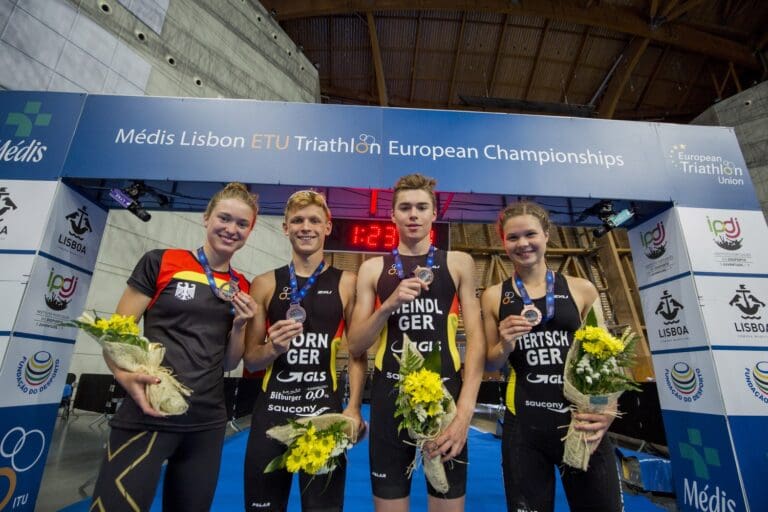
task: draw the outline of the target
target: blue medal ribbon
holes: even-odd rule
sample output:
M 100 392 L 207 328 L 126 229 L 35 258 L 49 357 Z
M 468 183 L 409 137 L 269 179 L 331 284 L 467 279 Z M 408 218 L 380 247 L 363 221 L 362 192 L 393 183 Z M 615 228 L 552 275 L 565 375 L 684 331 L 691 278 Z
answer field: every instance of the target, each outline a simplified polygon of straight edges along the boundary
M 220 297 L 220 291 L 215 281 L 212 270 L 205 254 L 203 247 L 199 247 L 197 250 L 197 256 L 206 276 L 210 286 L 215 296 L 221 300 L 225 300 Z M 229 271 L 231 286 L 238 287 L 239 280 L 233 272 L 230 265 Z M 233 305 L 231 309 L 232 314 L 236 313 Z
M 554 273 L 552 270 L 548 270 L 546 274 L 546 295 L 545 299 L 546 307 L 546 315 L 542 322 L 550 321 L 554 316 L 555 303 L 554 292 Z M 515 283 L 525 306 L 533 305 L 533 303 L 526 290 L 522 280 L 516 272 L 514 275 Z
M 398 277 L 402 280 L 406 278 L 403 267 L 403 265 L 398 249 L 394 248 L 392 252 L 394 259 L 395 266 Z M 434 258 L 436 249 L 434 245 L 430 245 L 429 251 L 427 255 L 426 263 L 426 267 L 431 270 L 434 263 Z
M 298 305 L 306 296 L 325 266 L 325 261 L 321 261 L 310 277 L 307 280 L 301 289 L 298 288 L 298 283 L 293 262 L 290 262 L 289 267 L 289 277 L 291 288 L 291 305 L 295 304 Z

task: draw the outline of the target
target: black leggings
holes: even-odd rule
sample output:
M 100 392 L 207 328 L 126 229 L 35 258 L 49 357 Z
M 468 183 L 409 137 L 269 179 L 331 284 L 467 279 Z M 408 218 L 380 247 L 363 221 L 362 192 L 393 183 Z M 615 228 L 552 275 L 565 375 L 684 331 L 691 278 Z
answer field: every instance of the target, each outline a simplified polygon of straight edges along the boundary
M 565 433 L 565 429 L 535 430 L 522 425 L 507 410 L 502 437 L 502 460 L 507 508 L 511 512 L 550 512 L 554 510 L 555 481 L 553 467 L 558 468 L 571 512 L 619 512 L 623 510 L 623 505 L 617 463 L 611 444 L 606 435 L 591 457 L 588 470 L 582 471 L 562 464 L 563 446 L 561 439 Z
M 163 512 L 177 511 L 182 512 L 198 511 L 202 512 L 210 510 L 218 478 L 225 428 L 185 433 L 126 430 L 112 427 L 106 453 L 96 482 L 90 511 L 129 512 L 148 511 L 153 501 L 163 462 L 168 461 L 163 484 Z

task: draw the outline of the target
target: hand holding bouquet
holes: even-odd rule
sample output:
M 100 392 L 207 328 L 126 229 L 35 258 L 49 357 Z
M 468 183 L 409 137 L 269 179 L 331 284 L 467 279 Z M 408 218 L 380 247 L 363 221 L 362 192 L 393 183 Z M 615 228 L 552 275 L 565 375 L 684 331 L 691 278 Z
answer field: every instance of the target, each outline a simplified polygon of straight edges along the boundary
M 298 420 L 289 420 L 289 424 L 273 427 L 266 432 L 268 436 L 287 445 L 288 449 L 281 455 L 272 460 L 263 472 L 267 473 L 283 468 L 292 473 L 302 471 L 311 475 L 328 474 L 338 466 L 341 457 L 345 454 L 346 450 L 356 442 L 359 429 L 359 422 L 347 416 L 336 413 L 331 413 L 309 418 L 302 418 Z
M 93 337 L 102 347 L 106 355 L 122 369 L 132 372 L 142 373 L 159 378 L 159 383 L 146 385 L 146 396 L 151 406 L 158 411 L 167 415 L 177 415 L 185 413 L 188 407 L 185 397 L 191 395 L 191 390 L 179 383 L 168 368 L 161 366 L 165 351 L 163 344 L 151 342 L 139 333 L 139 329 L 134 317 L 115 314 L 108 320 L 84 313 L 78 319 L 64 323 L 64 325 L 78 327 Z
M 426 359 L 420 354 L 408 336 L 403 336 L 403 352 L 399 359 L 400 367 L 400 379 L 397 384 L 398 394 L 396 401 L 395 417 L 402 417 L 398 430 L 407 429 L 409 435 L 415 442 L 420 453 L 429 452 L 429 448 L 445 428 L 452 422 L 456 415 L 456 407 L 453 398 L 443 385 L 440 372 L 440 354 L 436 351 L 429 354 Z M 441 457 L 422 457 L 425 474 L 431 485 L 440 493 L 447 493 L 449 486 Z M 416 468 L 419 453 L 408 469 L 409 475 Z
M 573 346 L 569 352 L 565 363 L 564 396 L 573 403 L 572 411 L 578 413 L 590 413 L 616 415 L 616 405 L 619 397 L 625 390 L 640 389 L 626 374 L 625 369 L 633 366 L 635 336 L 628 327 L 620 338 L 616 338 L 603 328 L 590 326 L 585 326 L 575 332 Z M 585 439 L 586 433 L 574 429 L 577 421 L 572 418 L 565 440 L 563 463 L 586 471 L 592 451 L 595 447 Z

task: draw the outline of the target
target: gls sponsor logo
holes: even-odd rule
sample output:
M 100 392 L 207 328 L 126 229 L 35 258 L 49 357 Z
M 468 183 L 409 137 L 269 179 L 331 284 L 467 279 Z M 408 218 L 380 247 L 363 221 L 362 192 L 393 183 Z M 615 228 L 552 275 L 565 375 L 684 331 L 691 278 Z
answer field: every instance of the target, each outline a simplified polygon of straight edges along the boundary
M 18 206 L 14 202 L 11 197 L 6 187 L 0 187 L 0 223 L 4 222 L 4 217 L 6 213 L 17 210 Z M 4 225 L 0 224 L 0 236 L 5 236 L 8 232 L 8 227 Z
M 62 233 L 59 234 L 58 243 L 63 246 L 83 255 L 85 255 L 87 249 L 84 240 L 86 234 L 93 231 L 91 226 L 89 216 L 85 205 L 73 212 L 66 215 L 65 218 L 69 223 L 69 227 L 68 236 Z
M 60 365 L 60 361 L 58 358 L 54 359 L 50 352 L 44 351 L 38 351 L 29 358 L 24 355 L 17 365 L 16 374 L 17 387 L 25 394 L 34 395 L 42 393 L 49 388 L 59 373 Z
M 9 462 L 11 466 L 0 467 L 0 477 L 5 477 L 8 481 L 8 489 L 5 496 L 0 499 L 0 510 L 5 510 L 6 505 L 13 499 L 11 510 L 27 504 L 29 497 L 28 493 L 14 496 L 18 474 L 26 472 L 36 465 L 45 451 L 46 441 L 45 435 L 38 429 L 27 430 L 20 426 L 16 426 L 5 433 L 0 443 L 0 456 Z
M 429 340 L 425 341 L 412 341 L 412 342 L 420 353 L 425 354 L 432 352 L 434 348 L 434 350 L 441 350 L 441 341 L 433 341 Z M 390 348 L 391 352 L 395 354 L 402 354 L 403 350 L 403 340 L 394 340 Z
M 64 275 L 56 274 L 55 268 L 52 268 L 47 282 L 48 292 L 45 296 L 46 305 L 52 310 L 57 311 L 62 311 L 66 308 L 77 288 L 78 277 L 73 274 L 69 277 L 64 277 Z
M 326 378 L 326 371 L 300 372 L 288 372 L 281 370 L 276 377 L 277 380 L 284 383 L 291 383 L 295 382 L 299 383 L 304 382 L 323 382 Z
M 729 305 L 739 310 L 742 322 L 734 322 L 734 328 L 736 332 L 743 333 L 764 333 L 768 332 L 768 323 L 762 320 L 761 309 L 765 307 L 765 303 L 755 296 L 744 284 L 740 284 L 733 298 L 729 301 Z
M 562 374 L 554 374 L 550 375 L 542 374 L 536 374 L 528 373 L 526 378 L 529 383 L 536 384 L 555 384 L 562 385 L 563 383 Z
M 651 231 L 639 233 L 640 238 L 646 257 L 650 259 L 657 259 L 663 255 L 666 251 L 666 234 L 663 222 L 659 221 Z
M 657 331 L 660 338 L 665 338 L 688 335 L 689 333 L 686 325 L 677 325 L 681 323 L 680 313 L 685 307 L 671 295 L 668 290 L 664 290 L 654 313 L 658 316 L 662 317 L 664 326 Z
M 42 103 L 38 101 L 27 101 L 22 112 L 9 112 L 3 126 L 16 126 L 14 137 L 23 139 L 15 141 L 11 139 L 4 140 L 0 139 L 0 161 L 28 163 L 37 163 L 42 161 L 48 148 L 35 138 L 27 139 L 31 134 L 34 127 L 46 127 L 50 125 L 52 118 L 50 113 L 41 112 Z
M 717 486 L 713 489 L 709 489 L 709 483 L 704 483 L 700 490 L 698 480 L 690 480 L 686 477 L 684 481 L 684 504 L 691 506 L 696 510 L 704 512 L 736 512 L 736 501 L 728 497 L 726 490 Z M 715 447 L 704 446 L 702 433 L 698 428 L 688 428 L 688 442 L 682 442 L 678 444 L 679 453 L 682 458 L 690 461 L 697 479 L 707 480 L 711 478 L 709 468 L 717 468 L 721 467 L 719 452 Z
M 734 251 L 739 250 L 742 246 L 743 238 L 739 238 L 741 235 L 741 229 L 737 217 L 732 217 L 726 220 L 718 220 L 720 219 L 711 220 L 707 215 L 707 220 L 709 231 L 715 236 L 714 243 L 723 249 L 730 251 Z

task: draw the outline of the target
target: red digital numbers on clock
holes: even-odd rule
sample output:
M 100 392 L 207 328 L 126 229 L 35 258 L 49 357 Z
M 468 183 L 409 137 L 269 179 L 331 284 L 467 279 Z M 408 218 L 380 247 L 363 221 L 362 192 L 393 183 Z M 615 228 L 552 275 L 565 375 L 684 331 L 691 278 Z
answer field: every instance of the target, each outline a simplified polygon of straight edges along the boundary
M 351 249 L 358 249 L 368 251 L 389 251 L 396 247 L 399 241 L 398 233 L 396 227 L 392 224 L 383 225 L 379 222 L 360 221 L 352 224 L 348 240 Z M 435 227 L 430 230 L 430 239 L 434 244 L 436 233 Z

